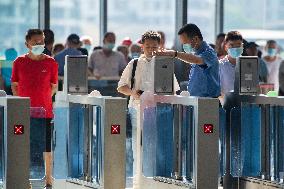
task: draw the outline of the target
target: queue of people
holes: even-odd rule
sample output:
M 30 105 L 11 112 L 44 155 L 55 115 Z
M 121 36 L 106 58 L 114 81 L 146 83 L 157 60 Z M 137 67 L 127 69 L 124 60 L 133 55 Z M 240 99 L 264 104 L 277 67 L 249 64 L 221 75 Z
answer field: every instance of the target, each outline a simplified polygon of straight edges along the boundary
M 140 160 L 136 155 L 140 148 L 140 144 L 136 142 L 140 140 L 138 133 L 141 129 L 139 124 L 141 91 L 153 91 L 154 81 L 153 75 L 154 68 L 153 56 L 166 56 L 175 58 L 180 60 L 186 64 L 190 64 L 191 68 L 188 74 L 188 92 L 192 96 L 218 98 L 222 101 L 222 97 L 227 93 L 234 90 L 235 71 L 236 59 L 241 56 L 259 56 L 259 81 L 274 84 L 274 90 L 279 91 L 279 94 L 284 94 L 284 66 L 283 61 L 278 54 L 278 46 L 276 41 L 272 40 L 267 41 L 263 57 L 260 57 L 260 51 L 257 44 L 253 42 L 246 42 L 240 32 L 236 31 L 231 31 L 226 34 L 222 33 L 217 36 L 216 45 L 209 45 L 204 39 L 201 31 L 197 25 L 193 24 L 186 24 L 178 31 L 178 37 L 184 50 L 179 51 L 166 48 L 165 43 L 165 34 L 161 31 L 146 31 L 138 42 L 134 44 L 130 38 L 125 38 L 115 52 L 116 40 L 116 35 L 112 32 L 108 32 L 104 35 L 102 46 L 97 46 L 92 49 L 92 40 L 89 36 L 80 37 L 76 34 L 71 34 L 67 37 L 65 45 L 61 44 L 54 44 L 54 33 L 50 30 L 31 29 L 27 31 L 25 38 L 25 44 L 28 50 L 28 54 L 18 55 L 15 49 L 11 48 L 5 51 L 6 60 L 1 62 L 1 68 L 0 87 L 5 90 L 8 94 L 19 96 L 30 97 L 31 101 L 31 107 L 42 107 L 46 110 L 46 114 L 42 117 L 33 116 L 34 121 L 42 120 L 46 123 L 45 132 L 47 137 L 42 137 L 42 143 L 46 144 L 44 152 L 46 167 L 46 188 L 52 188 L 52 155 L 51 150 L 53 109 L 52 106 L 52 95 L 56 92 L 58 83 L 58 76 L 64 76 L 65 55 L 86 55 L 90 58 L 88 64 L 89 70 L 89 74 L 97 79 L 104 77 L 120 77 L 117 90 L 126 96 L 130 96 L 130 101 L 128 106 L 132 124 L 132 144 L 134 164 L 133 168 L 134 182 L 134 189 L 139 185 L 136 177 L 137 173 L 141 171 L 139 166 Z M 177 93 L 180 89 L 178 82 L 174 76 L 174 89 Z M 135 68 L 134 77 L 132 73 Z

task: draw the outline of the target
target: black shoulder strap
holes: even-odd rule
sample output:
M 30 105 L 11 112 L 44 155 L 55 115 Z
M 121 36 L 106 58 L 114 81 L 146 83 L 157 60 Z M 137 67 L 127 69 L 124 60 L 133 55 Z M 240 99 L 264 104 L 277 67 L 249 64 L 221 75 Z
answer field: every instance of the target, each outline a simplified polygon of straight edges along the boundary
M 137 65 L 138 59 L 134 59 L 132 71 L 131 82 L 130 90 L 131 89 L 132 89 L 134 85 L 134 81 L 135 73 Z

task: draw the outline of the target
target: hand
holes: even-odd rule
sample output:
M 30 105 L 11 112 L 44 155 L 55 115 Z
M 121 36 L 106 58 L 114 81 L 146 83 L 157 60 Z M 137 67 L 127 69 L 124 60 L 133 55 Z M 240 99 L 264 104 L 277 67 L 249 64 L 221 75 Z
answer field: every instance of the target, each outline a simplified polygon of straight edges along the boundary
M 159 56 L 164 56 L 175 57 L 175 55 L 176 51 L 172 50 L 165 50 L 161 51 L 158 51 L 154 52 L 154 55 Z
M 135 100 L 139 100 L 140 99 L 140 95 L 142 95 L 138 92 L 140 91 L 138 91 L 134 89 L 133 89 L 131 93 L 131 97 L 132 95 Z

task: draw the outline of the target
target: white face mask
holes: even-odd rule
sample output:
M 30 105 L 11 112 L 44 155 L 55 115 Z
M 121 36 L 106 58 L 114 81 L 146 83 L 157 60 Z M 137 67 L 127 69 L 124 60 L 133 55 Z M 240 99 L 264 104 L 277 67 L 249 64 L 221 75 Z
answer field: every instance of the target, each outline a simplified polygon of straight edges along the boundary
M 31 49 L 32 54 L 37 55 L 43 54 L 42 53 L 44 50 L 44 45 L 35 45 L 33 46 L 32 47 L 32 51 Z

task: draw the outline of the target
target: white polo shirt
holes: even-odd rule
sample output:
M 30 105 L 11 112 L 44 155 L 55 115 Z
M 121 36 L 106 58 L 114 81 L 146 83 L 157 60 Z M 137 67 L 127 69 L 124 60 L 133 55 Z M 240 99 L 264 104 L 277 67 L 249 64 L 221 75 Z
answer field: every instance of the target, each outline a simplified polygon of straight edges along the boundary
M 145 55 L 141 55 L 138 60 L 134 79 L 134 84 L 133 88 L 136 90 L 149 91 L 154 92 L 154 66 L 153 57 L 152 59 L 148 59 Z M 123 72 L 119 82 L 118 83 L 118 88 L 127 85 L 130 89 L 131 82 L 132 72 L 134 60 L 131 60 L 126 67 Z M 140 104 L 140 100 L 134 100 L 131 95 L 129 103 L 129 107 L 132 107 L 136 105 L 134 104 Z M 174 77 L 174 90 L 177 91 L 180 89 L 179 85 L 175 76 Z
M 280 65 L 282 61 L 283 60 L 279 57 L 277 57 L 275 61 L 271 62 L 267 62 L 265 59 L 263 59 L 266 64 L 268 70 L 268 74 L 267 83 L 275 84 L 274 85 L 274 90 L 277 91 L 279 90 L 279 71 Z

